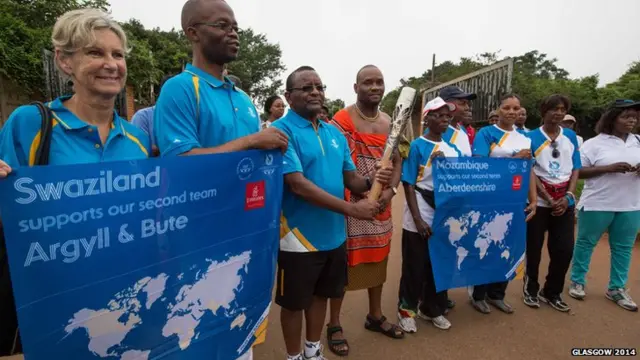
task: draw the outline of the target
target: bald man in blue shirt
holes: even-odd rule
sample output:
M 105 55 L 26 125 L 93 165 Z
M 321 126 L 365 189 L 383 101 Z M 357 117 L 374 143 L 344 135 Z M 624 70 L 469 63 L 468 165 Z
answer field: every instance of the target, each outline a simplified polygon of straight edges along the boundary
M 275 128 L 260 131 L 260 122 L 257 110 L 248 95 L 223 74 L 225 65 L 237 58 L 239 48 L 238 27 L 233 11 L 224 0 L 188 0 L 182 9 L 182 28 L 192 47 L 193 55 L 193 63 L 187 65 L 184 71 L 166 82 L 161 92 L 154 111 L 154 133 L 161 156 L 197 155 L 239 151 L 251 149 L 280 149 L 284 152 L 287 148 L 288 140 L 284 133 Z M 250 349 L 237 359 L 252 360 L 252 350 Z
M 166 82 L 160 94 L 154 113 L 154 134 L 162 157 L 169 156 L 207 154 L 238 151 L 252 149 L 272 149 L 279 148 L 285 151 L 288 143 L 287 137 L 277 129 L 260 132 L 260 122 L 257 110 L 248 95 L 223 74 L 225 64 L 236 59 L 239 48 L 238 27 L 233 11 L 224 0 L 190 0 L 183 6 L 182 17 L 182 29 L 191 43 L 193 52 L 193 63 L 187 65 L 184 71 Z

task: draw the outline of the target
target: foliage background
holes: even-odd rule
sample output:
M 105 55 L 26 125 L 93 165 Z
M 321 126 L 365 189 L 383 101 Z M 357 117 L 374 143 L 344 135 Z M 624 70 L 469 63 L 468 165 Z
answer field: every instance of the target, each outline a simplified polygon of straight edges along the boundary
M 546 96 L 556 93 L 568 95 L 573 103 L 570 113 L 578 119 L 580 123 L 579 133 L 586 139 L 594 135 L 594 127 L 604 108 L 612 101 L 618 98 L 623 98 L 640 100 L 640 62 L 633 62 L 628 69 L 618 80 L 599 88 L 599 79 L 597 74 L 580 78 L 571 78 L 568 71 L 558 66 L 556 58 L 550 58 L 547 54 L 533 50 L 514 58 L 514 71 L 512 83 L 512 91 L 521 97 L 523 106 L 528 110 L 527 127 L 534 128 L 539 126 L 541 119 L 539 108 L 541 100 Z M 402 86 L 409 86 L 419 89 L 426 89 L 444 83 L 471 72 L 505 59 L 499 57 L 499 53 L 484 53 L 471 57 L 463 57 L 457 63 L 446 61 L 435 66 L 435 82 L 431 81 L 432 74 L 430 69 L 419 76 L 412 76 L 401 80 Z M 400 91 L 400 86 L 387 94 L 383 100 L 381 107 L 386 113 L 392 113 Z
M 66 12 L 74 9 L 93 7 L 108 11 L 109 5 L 108 0 L 0 0 L 0 72 L 24 89 L 27 94 L 42 93 L 44 88 L 42 48 L 51 49 L 51 32 L 57 18 Z M 127 58 L 128 72 L 128 83 L 134 86 L 136 101 L 140 107 L 152 104 L 158 93 L 158 85 L 165 74 L 176 74 L 182 71 L 184 65 L 190 61 L 190 46 L 182 31 L 174 29 L 167 31 L 158 29 L 146 29 L 138 20 L 133 19 L 121 24 L 128 36 L 131 50 Z M 264 34 L 256 33 L 250 28 L 240 30 L 241 47 L 238 60 L 228 65 L 228 71 L 241 79 L 245 91 L 259 104 L 282 87 L 282 82 L 279 78 L 285 68 L 281 60 L 282 52 L 278 44 L 270 43 Z
M 569 95 L 573 103 L 571 113 L 579 119 L 581 126 L 579 130 L 585 138 L 592 136 L 594 125 L 607 103 L 617 98 L 627 98 L 640 100 L 640 62 L 634 62 L 618 80 L 605 86 L 599 86 L 598 74 L 580 78 L 571 78 L 568 72 L 557 65 L 557 60 L 536 49 L 515 57 L 513 91 L 520 96 L 528 112 L 527 127 L 535 127 L 540 123 L 539 102 L 546 96 L 555 92 Z M 89 7 L 96 7 L 108 11 L 110 5 L 107 0 L 0 0 L 0 73 L 24 89 L 27 94 L 42 93 L 44 88 L 42 57 L 42 48 L 51 49 L 51 30 L 57 18 L 68 10 Z M 127 60 L 129 71 L 129 84 L 135 87 L 136 102 L 139 107 L 153 104 L 157 96 L 159 83 L 164 74 L 178 74 L 190 59 L 190 47 L 182 31 L 174 29 L 167 31 L 158 29 L 146 29 L 138 20 L 132 19 L 122 24 L 129 37 L 131 50 Z M 266 97 L 282 92 L 281 76 L 286 69 L 281 60 L 282 52 L 279 44 L 270 42 L 265 35 L 254 32 L 250 27 L 240 31 L 241 45 L 239 59 L 229 65 L 229 72 L 239 77 L 243 84 L 243 88 L 253 99 L 260 110 Z M 503 59 L 499 53 L 488 52 L 469 57 L 462 57 L 457 62 L 446 60 L 435 67 L 435 81 L 431 81 L 431 68 L 418 76 L 410 76 L 401 80 L 401 84 L 424 89 L 443 83 Z M 401 87 L 388 91 L 381 105 L 382 110 L 391 114 Z M 346 105 L 342 99 L 327 99 L 326 104 L 332 114 Z

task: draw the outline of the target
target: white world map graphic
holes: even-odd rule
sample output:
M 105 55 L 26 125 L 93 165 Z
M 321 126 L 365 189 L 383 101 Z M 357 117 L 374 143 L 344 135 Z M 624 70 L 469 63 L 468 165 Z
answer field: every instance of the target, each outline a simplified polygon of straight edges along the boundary
M 237 291 L 241 291 L 243 282 L 241 271 L 248 274 L 248 265 L 251 260 L 251 252 L 247 251 L 235 256 L 231 256 L 220 262 L 207 259 L 208 267 L 202 270 L 193 265 L 192 270 L 198 270 L 193 283 L 181 287 L 173 300 L 168 302 L 163 296 L 170 276 L 162 273 L 154 277 L 146 277 L 138 281 L 132 286 L 115 294 L 105 308 L 95 310 L 86 308 L 77 311 L 69 321 L 65 329 L 68 336 L 77 330 L 84 330 L 88 338 L 88 351 L 102 358 L 117 357 L 123 360 L 147 360 L 152 350 L 131 348 L 123 342 L 131 331 L 143 325 L 144 312 L 150 310 L 159 299 L 163 303 L 156 306 L 165 306 L 167 320 L 160 333 L 166 338 L 177 336 L 180 350 L 186 350 L 200 334 L 198 327 L 203 317 L 207 312 L 219 316 L 218 311 L 222 309 L 223 316 L 233 319 L 230 330 L 243 327 L 246 320 L 245 309 L 233 307 Z M 181 281 L 185 274 L 177 274 L 176 278 Z
M 513 219 L 513 213 L 501 213 L 495 212 L 488 215 L 481 216 L 480 211 L 471 211 L 457 218 L 453 217 L 448 218 L 445 222 L 445 226 L 449 229 L 448 235 L 448 239 L 451 245 L 456 248 L 457 262 L 457 269 L 461 270 L 463 262 L 467 259 L 470 253 L 478 253 L 478 260 L 484 260 L 492 244 L 497 247 L 501 253 L 500 257 L 506 261 L 511 260 L 511 254 L 509 246 L 505 244 L 504 240 L 508 233 Z M 469 239 L 473 240 L 473 246 L 477 251 L 470 248 L 471 244 Z

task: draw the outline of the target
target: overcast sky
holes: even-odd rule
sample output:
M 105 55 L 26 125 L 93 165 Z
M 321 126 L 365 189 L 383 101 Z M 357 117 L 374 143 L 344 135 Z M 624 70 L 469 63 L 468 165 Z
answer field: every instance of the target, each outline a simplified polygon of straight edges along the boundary
M 282 59 L 288 72 L 302 65 L 314 66 L 327 86 L 326 97 L 341 98 L 349 104 L 355 100 L 352 87 L 357 70 L 362 66 L 371 63 L 380 67 L 385 77 L 388 91 L 398 86 L 401 78 L 419 75 L 431 67 L 432 54 L 436 53 L 436 62 L 448 60 L 456 61 L 462 56 L 471 56 L 484 52 L 500 52 L 500 56 L 515 56 L 536 49 L 558 59 L 558 65 L 566 69 L 573 78 L 599 73 L 602 85 L 615 80 L 627 69 L 631 62 L 640 60 L 640 0 L 462 0 L 456 1 L 384 0 L 227 0 L 234 11 L 240 27 L 248 27 L 265 34 L 270 42 L 279 43 L 283 53 Z M 182 0 L 110 0 L 113 16 L 122 22 L 135 17 L 147 27 L 159 27 L 164 30 L 179 29 Z

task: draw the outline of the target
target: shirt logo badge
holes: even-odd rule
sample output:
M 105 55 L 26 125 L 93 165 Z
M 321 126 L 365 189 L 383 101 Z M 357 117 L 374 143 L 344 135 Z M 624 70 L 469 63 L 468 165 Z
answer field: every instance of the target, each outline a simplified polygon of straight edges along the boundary
M 331 147 L 332 146 L 336 149 L 340 148 L 339 147 L 339 145 L 336 140 L 337 139 L 332 139 L 331 143 Z
M 550 179 L 551 178 L 556 179 L 560 177 L 560 163 L 556 161 L 550 161 L 549 164 L 549 171 L 548 171 Z
M 245 210 L 252 210 L 265 207 L 265 181 L 263 180 L 258 182 L 248 183 L 246 186 L 245 206 Z

